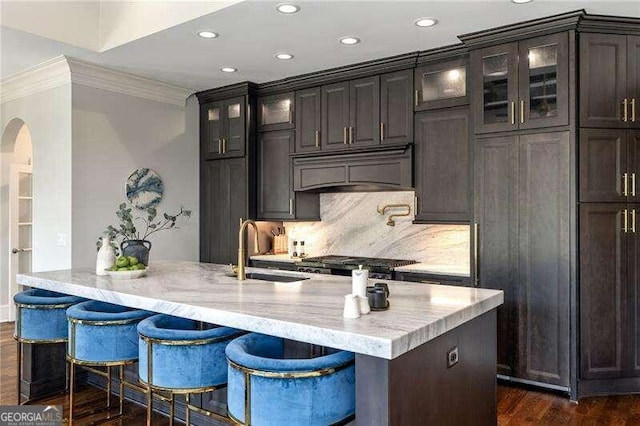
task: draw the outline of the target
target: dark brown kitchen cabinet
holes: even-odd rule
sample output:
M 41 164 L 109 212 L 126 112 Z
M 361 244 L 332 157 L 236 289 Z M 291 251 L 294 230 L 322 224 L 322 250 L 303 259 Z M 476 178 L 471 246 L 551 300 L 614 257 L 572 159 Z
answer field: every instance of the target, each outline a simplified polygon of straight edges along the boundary
M 608 34 L 589 33 L 580 35 L 580 127 L 640 128 L 640 37 L 632 36 Z
M 350 100 L 349 81 L 322 86 L 322 98 L 321 102 L 322 114 L 322 127 L 321 136 L 322 150 L 346 149 L 348 145 L 348 129 L 350 125 Z
M 413 114 L 412 101 L 413 73 L 410 69 L 397 72 L 380 75 L 380 140 L 382 144 L 394 144 L 409 143 L 413 142 Z
M 580 370 L 582 379 L 601 379 L 622 377 L 628 368 L 626 360 L 628 351 L 628 335 L 629 287 L 628 266 L 629 262 L 635 263 L 635 259 L 628 256 L 628 247 L 631 239 L 637 239 L 637 234 L 624 233 L 624 216 L 628 205 L 623 203 L 580 204 L 580 346 L 581 361 Z
M 293 91 L 285 93 L 261 97 L 257 99 L 258 121 L 258 129 L 261 131 L 266 131 L 288 129 L 292 129 L 294 126 L 295 104 Z
M 513 376 L 517 374 L 518 322 L 518 236 L 517 232 L 518 218 L 517 188 L 518 168 L 517 136 L 506 136 L 475 140 L 475 219 L 477 226 L 478 261 L 476 265 L 476 272 L 479 287 L 492 288 L 504 291 L 504 304 L 497 309 L 498 341 L 497 356 L 498 374 Z
M 319 197 L 317 193 L 297 193 L 293 191 L 293 172 L 290 154 L 294 149 L 294 140 L 295 134 L 293 130 L 281 130 L 283 131 L 264 132 L 259 135 L 257 147 L 258 168 L 257 181 L 257 211 L 258 219 L 273 220 L 293 220 L 297 219 L 314 220 L 319 220 Z
M 580 202 L 628 202 L 640 201 L 640 160 L 639 156 L 640 132 L 617 129 L 581 129 L 579 144 L 580 159 L 579 163 L 580 177 Z
M 415 117 L 415 163 L 414 167 L 416 194 L 415 219 L 416 223 L 429 222 L 465 222 L 470 220 L 470 204 L 469 135 L 469 107 L 465 106 L 418 113 Z
M 569 325 L 570 239 L 571 228 L 570 219 L 570 163 L 569 132 L 551 132 L 519 136 L 518 217 L 518 286 L 520 335 L 518 360 L 519 378 L 561 386 L 569 386 Z
M 474 77 L 472 103 L 475 115 L 475 133 L 484 133 L 567 125 L 569 117 L 569 102 L 568 33 L 561 33 L 471 51 L 471 70 Z
M 231 99 L 202 104 L 200 117 L 201 123 L 201 140 L 202 158 L 207 160 L 221 158 L 241 157 L 245 155 L 246 115 L 246 106 L 244 96 Z
M 247 161 L 244 157 L 211 161 L 205 161 L 201 163 L 201 224 L 200 257 L 201 261 L 222 264 L 237 263 L 238 233 L 240 219 L 250 217 L 248 205 Z
M 321 118 L 321 105 L 322 91 L 320 87 L 297 91 L 295 95 L 295 102 L 297 106 L 296 119 L 295 153 L 299 153 L 320 151 L 321 147 L 320 143 L 321 127 L 322 123 Z
M 349 107 L 350 115 L 350 119 L 347 138 L 349 146 L 358 147 L 376 145 L 380 144 L 380 78 L 377 76 L 350 81 L 350 102 Z
M 416 111 L 446 107 L 464 105 L 469 104 L 468 89 L 469 76 L 467 74 L 468 63 L 467 59 L 457 59 L 426 65 L 415 69 L 415 84 L 414 103 Z
M 569 383 L 569 294 L 570 272 L 570 165 L 569 132 L 549 132 L 524 135 L 480 138 L 475 141 L 475 220 L 477 224 L 477 253 L 476 272 L 479 287 L 502 289 L 506 303 L 498 309 L 498 373 L 510 376 L 566 387 Z

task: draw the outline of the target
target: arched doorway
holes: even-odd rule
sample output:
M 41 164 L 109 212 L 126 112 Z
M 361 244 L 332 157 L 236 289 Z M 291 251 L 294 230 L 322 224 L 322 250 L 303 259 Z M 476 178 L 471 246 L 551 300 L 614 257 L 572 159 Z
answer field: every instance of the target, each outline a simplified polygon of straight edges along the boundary
M 0 321 L 10 321 L 14 319 L 14 306 L 12 302 L 13 296 L 18 290 L 15 278 L 16 273 L 31 272 L 32 268 L 33 200 L 33 189 L 32 160 L 33 156 L 31 136 L 28 128 L 24 121 L 19 118 L 15 118 L 8 123 L 3 132 L 0 147 L 0 237 L 0 288 Z

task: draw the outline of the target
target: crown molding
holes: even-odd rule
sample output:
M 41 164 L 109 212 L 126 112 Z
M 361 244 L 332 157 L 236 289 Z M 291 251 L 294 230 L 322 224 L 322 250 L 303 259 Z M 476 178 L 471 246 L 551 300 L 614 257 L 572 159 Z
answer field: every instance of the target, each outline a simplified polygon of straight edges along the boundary
M 107 68 L 70 57 L 66 57 L 70 70 L 72 83 L 136 97 L 180 106 L 184 106 L 188 97 L 196 91 L 188 88 L 136 75 L 130 73 Z
M 59 56 L 52 59 L 12 75 L 2 80 L 0 86 L 0 98 L 3 103 L 54 88 L 65 84 L 72 83 L 141 98 L 170 104 L 183 107 L 188 97 L 196 91 L 192 89 L 163 82 L 121 71 L 114 70 L 66 56 Z
M 4 103 L 67 84 L 71 83 L 71 76 L 69 67 L 67 60 L 64 56 L 58 56 L 42 63 L 6 77 L 0 83 L 0 103 Z

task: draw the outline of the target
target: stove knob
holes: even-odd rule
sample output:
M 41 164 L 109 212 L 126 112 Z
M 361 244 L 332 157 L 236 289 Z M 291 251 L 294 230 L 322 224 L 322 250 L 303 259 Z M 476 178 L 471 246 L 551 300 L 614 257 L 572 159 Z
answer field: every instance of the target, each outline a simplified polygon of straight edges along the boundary
M 320 272 L 321 274 L 320 270 L 317 269 L 312 272 L 317 273 L 319 274 Z

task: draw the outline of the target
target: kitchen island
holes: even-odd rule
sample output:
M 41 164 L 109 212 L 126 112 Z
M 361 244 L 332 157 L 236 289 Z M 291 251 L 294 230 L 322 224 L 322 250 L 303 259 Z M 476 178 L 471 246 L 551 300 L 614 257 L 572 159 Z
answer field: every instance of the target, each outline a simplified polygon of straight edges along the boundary
M 276 336 L 307 343 L 356 352 L 356 423 L 365 425 L 450 424 L 496 424 L 496 308 L 503 303 L 503 292 L 494 290 L 389 281 L 391 309 L 352 319 L 342 318 L 344 295 L 351 292 L 351 279 L 347 277 L 248 268 L 247 271 L 298 277 L 302 280 L 287 283 L 249 279 L 241 282 L 230 276 L 228 266 L 191 262 L 155 261 L 145 278 L 134 280 L 116 280 L 98 276 L 89 268 L 18 275 L 17 280 L 20 285 L 46 289 L 121 305 L 203 321 Z

